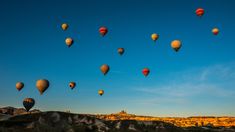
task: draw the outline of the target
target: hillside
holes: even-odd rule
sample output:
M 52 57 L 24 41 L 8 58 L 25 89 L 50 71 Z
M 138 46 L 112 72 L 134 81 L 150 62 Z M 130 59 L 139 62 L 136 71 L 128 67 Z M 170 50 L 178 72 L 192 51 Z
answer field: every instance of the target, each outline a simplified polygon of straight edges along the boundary
M 0 119 L 0 132 L 84 132 L 88 131 L 95 132 L 93 131 L 107 132 L 105 131 L 114 132 L 126 132 L 130 131 L 145 132 L 172 132 L 195 131 L 222 131 L 231 132 L 235 131 L 235 127 L 216 127 L 207 125 L 202 127 L 199 126 L 181 127 L 176 126 L 172 123 L 159 120 L 154 120 L 153 121 L 154 117 L 141 116 L 137 116 L 133 114 L 128 114 L 123 111 L 119 113 L 107 115 L 100 115 L 80 114 L 76 114 L 64 112 L 51 111 L 49 112 L 42 112 L 36 111 L 38 112 L 26 113 L 24 112 L 17 115 L 1 114 Z M 111 120 L 107 118 L 113 118 Z

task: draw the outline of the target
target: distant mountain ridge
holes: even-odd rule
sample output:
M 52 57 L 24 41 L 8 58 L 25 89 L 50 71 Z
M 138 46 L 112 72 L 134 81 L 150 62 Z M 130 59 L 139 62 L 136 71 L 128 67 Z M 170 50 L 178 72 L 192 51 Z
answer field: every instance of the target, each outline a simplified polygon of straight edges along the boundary
M 16 115 L 25 114 L 27 113 L 25 109 L 23 108 L 16 108 L 8 106 L 6 107 L 0 108 L 0 114 L 12 115 L 12 116 Z M 33 113 L 42 112 L 39 110 L 35 109 L 29 112 Z

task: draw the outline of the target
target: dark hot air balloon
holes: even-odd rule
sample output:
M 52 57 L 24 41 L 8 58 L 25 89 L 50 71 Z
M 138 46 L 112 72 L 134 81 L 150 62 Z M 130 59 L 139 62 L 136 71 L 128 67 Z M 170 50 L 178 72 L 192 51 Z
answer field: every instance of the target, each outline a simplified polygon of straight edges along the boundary
M 27 112 L 34 106 L 35 102 L 36 101 L 32 98 L 25 98 L 23 101 L 23 105 L 25 108 Z

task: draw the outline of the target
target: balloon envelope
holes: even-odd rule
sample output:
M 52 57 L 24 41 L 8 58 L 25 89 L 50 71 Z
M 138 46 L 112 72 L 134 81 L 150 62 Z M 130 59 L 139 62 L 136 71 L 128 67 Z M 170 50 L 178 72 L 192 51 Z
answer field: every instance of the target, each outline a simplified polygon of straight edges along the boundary
M 22 82 L 17 82 L 16 84 L 16 88 L 19 92 L 24 86 L 24 83 Z
M 104 90 L 99 90 L 98 93 L 101 97 L 104 93 Z
M 101 27 L 100 26 L 99 31 L 101 35 L 101 36 L 105 36 L 107 34 L 108 30 L 106 27 Z
M 25 108 L 27 112 L 34 106 L 35 102 L 36 101 L 32 98 L 25 98 L 23 101 L 23 105 Z
M 214 28 L 213 27 L 212 32 L 214 35 L 218 35 L 219 31 L 219 29 L 218 28 Z
M 67 23 L 63 23 L 61 26 L 62 30 L 67 30 L 68 28 L 68 24 Z
M 70 88 L 73 89 L 75 88 L 76 84 L 75 82 L 70 82 L 69 85 Z
M 147 68 L 144 68 L 142 71 L 142 72 L 145 77 L 149 75 L 148 74 L 150 73 L 150 70 Z
M 175 40 L 171 42 L 171 46 L 176 52 L 180 49 L 182 45 L 181 46 L 181 41 L 179 40 Z
M 49 81 L 45 79 L 41 79 L 36 82 L 36 86 L 39 91 L 41 95 L 46 91 L 49 86 Z
M 152 40 L 155 41 L 159 38 L 159 35 L 155 33 L 154 32 L 151 36 Z
M 101 72 L 105 75 L 108 73 L 110 68 L 109 67 L 107 64 L 105 64 L 100 67 Z
M 73 39 L 71 38 L 67 38 L 66 37 L 65 42 L 68 47 L 71 47 L 73 43 Z
M 121 56 L 125 51 L 124 48 L 118 48 L 118 52 Z
M 202 8 L 198 8 L 198 10 L 197 8 L 195 12 L 196 14 L 196 15 L 200 17 L 204 15 L 204 9 Z

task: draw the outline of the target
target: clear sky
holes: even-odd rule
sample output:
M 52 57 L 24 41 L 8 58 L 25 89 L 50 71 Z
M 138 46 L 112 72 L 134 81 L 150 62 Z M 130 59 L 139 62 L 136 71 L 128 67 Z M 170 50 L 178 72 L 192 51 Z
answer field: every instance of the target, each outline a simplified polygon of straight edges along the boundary
M 22 107 L 22 100 L 27 97 L 33 97 L 36 101 L 35 108 L 43 110 L 70 110 L 77 113 L 112 113 L 124 110 L 134 114 L 160 116 L 187 116 L 210 115 L 220 116 L 224 115 L 235 116 L 235 45 L 234 41 L 235 19 L 235 0 L 229 0 L 104 0 L 47 1 L 43 0 L 33 1 L 3 0 L 0 5 L 0 106 L 7 106 Z M 35 86 L 36 80 L 44 78 L 48 79 L 51 85 L 45 93 L 41 96 Z M 171 41 L 177 39 L 182 40 L 182 47 L 178 53 L 174 52 L 170 46 Z M 107 76 L 103 76 L 99 68 L 103 64 L 108 64 L 111 68 Z M 195 10 L 199 7 L 205 8 L 205 15 L 201 19 L 195 15 Z M 105 26 L 110 30 L 105 37 L 101 37 L 98 31 L 100 26 Z M 73 37 L 75 42 L 69 49 L 64 42 L 66 37 Z M 25 86 L 19 93 L 14 85 L 19 81 L 24 82 Z M 143 76 L 141 71 L 146 66 L 152 71 L 147 78 Z M 155 44 L 150 37 L 153 32 L 161 35 Z M 69 81 L 74 81 L 78 83 L 76 88 L 72 91 L 68 86 Z M 218 27 L 221 32 L 216 36 L 211 33 L 212 27 Z M 119 47 L 124 47 L 126 51 L 122 57 L 116 52 Z M 62 31 L 60 25 L 65 22 L 71 27 L 66 31 Z M 101 97 L 97 94 L 98 89 L 103 89 L 106 93 Z

